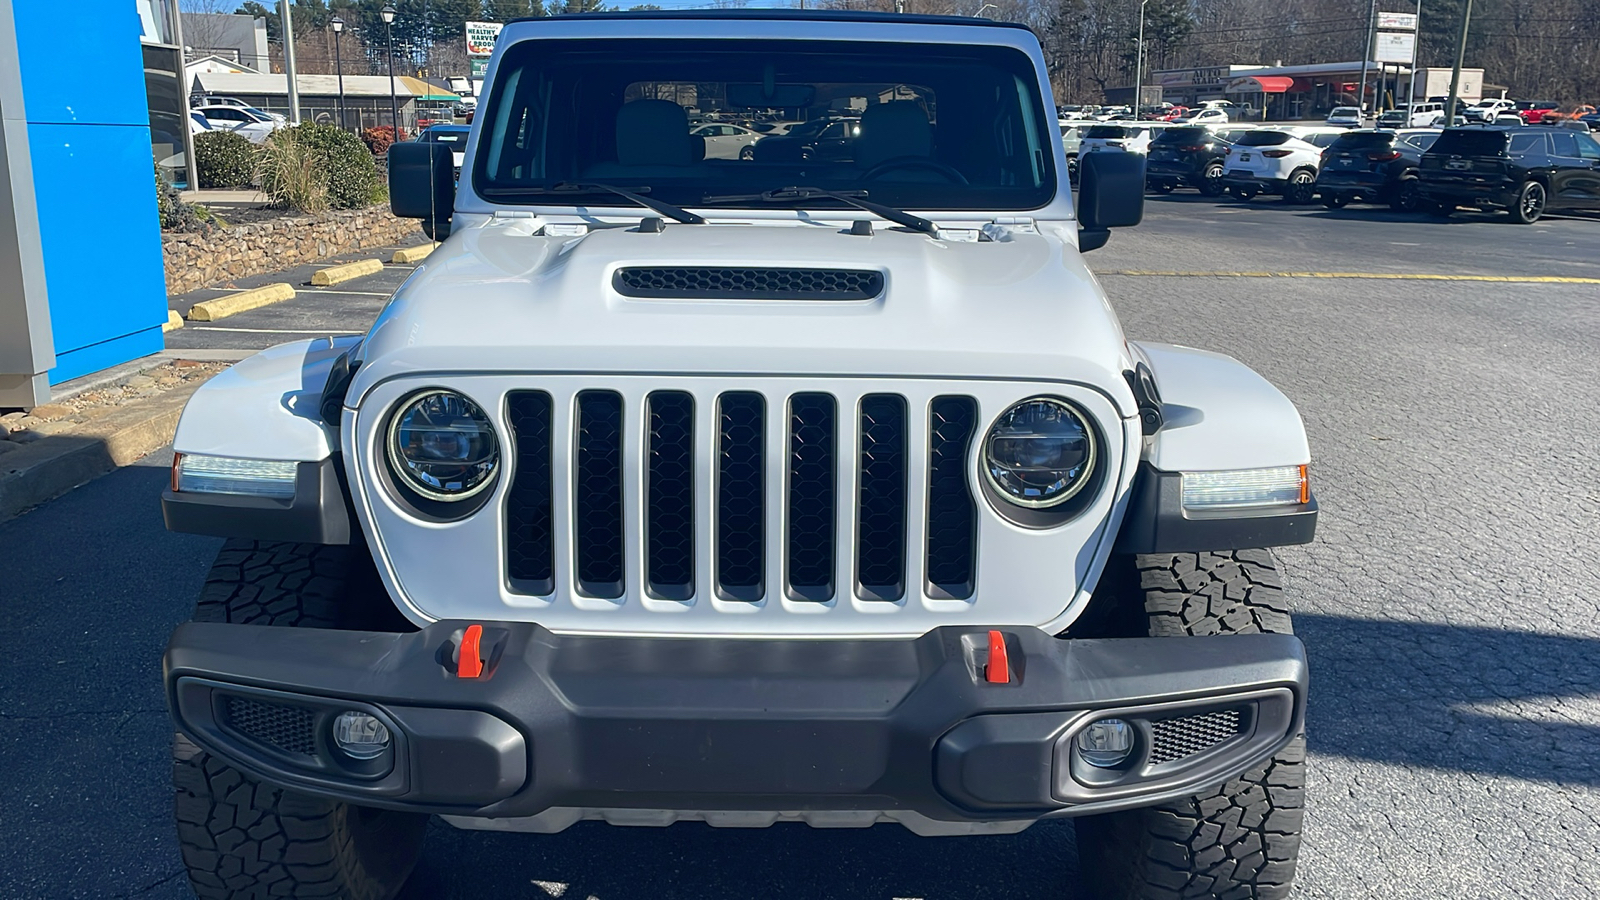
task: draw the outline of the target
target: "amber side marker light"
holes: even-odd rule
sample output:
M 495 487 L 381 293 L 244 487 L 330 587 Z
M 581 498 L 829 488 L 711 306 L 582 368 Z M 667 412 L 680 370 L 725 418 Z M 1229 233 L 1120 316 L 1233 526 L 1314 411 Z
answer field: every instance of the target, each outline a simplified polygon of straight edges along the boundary
M 1199 511 L 1262 508 L 1302 505 L 1310 501 L 1308 464 L 1255 469 L 1196 472 L 1183 472 L 1182 477 L 1182 505 L 1185 510 Z

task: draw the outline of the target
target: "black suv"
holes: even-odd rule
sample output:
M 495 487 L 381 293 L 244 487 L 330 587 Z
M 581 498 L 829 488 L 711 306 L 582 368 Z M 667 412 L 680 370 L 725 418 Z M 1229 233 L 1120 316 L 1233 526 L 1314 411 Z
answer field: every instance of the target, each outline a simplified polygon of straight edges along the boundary
M 1147 159 L 1147 186 L 1159 193 L 1169 193 L 1180 184 L 1196 188 L 1205 196 L 1220 196 L 1223 192 L 1223 165 L 1229 145 L 1208 128 L 1193 126 L 1161 130 L 1150 142 Z
M 1425 208 L 1435 215 L 1448 216 L 1459 206 L 1506 209 L 1517 223 L 1532 224 L 1546 211 L 1569 209 L 1600 210 L 1600 145 L 1592 136 L 1572 129 L 1532 126 L 1509 129 L 1470 126 L 1445 130 L 1420 160 L 1418 185 Z
M 1340 135 L 1322 154 L 1316 186 L 1324 207 L 1337 208 L 1352 202 L 1386 203 L 1397 212 L 1412 212 L 1418 209 L 1421 201 L 1418 190 L 1417 169 L 1422 155 L 1436 140 L 1438 132 L 1416 131 L 1359 130 Z

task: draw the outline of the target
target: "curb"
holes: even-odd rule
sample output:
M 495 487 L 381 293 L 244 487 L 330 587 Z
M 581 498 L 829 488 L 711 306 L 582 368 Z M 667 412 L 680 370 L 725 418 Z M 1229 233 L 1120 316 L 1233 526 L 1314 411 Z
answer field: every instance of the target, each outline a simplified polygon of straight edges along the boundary
M 162 329 L 163 333 L 167 333 L 182 328 L 184 323 L 183 319 L 176 310 L 169 309 L 167 321 L 163 324 Z
M 365 259 L 349 263 L 320 269 L 313 274 L 310 283 L 315 286 L 329 286 L 380 272 L 383 266 L 379 259 Z
M 415 247 L 405 248 L 395 251 L 391 259 L 391 263 L 407 264 L 416 263 L 427 257 L 439 244 L 431 243 Z
M 51 434 L 50 422 L 37 429 L 45 437 L 0 454 L 0 522 L 64 494 L 104 474 L 134 462 L 171 441 L 185 404 L 203 382 L 170 391 L 145 401 L 113 409 L 87 423 Z
M 214 321 L 281 301 L 292 299 L 295 295 L 294 287 L 286 283 L 275 283 L 256 288 L 242 291 L 223 297 L 195 303 L 188 313 L 188 319 L 192 321 Z

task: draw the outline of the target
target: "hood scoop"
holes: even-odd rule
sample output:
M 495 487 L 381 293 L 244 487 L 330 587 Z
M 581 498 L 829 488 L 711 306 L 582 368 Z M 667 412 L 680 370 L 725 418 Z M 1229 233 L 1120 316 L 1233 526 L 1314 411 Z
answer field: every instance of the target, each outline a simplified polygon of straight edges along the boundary
M 883 293 L 885 278 L 880 271 L 825 268 L 705 267 L 644 266 L 618 269 L 612 279 L 614 289 L 624 297 L 652 299 L 807 300 L 859 301 L 876 298 Z

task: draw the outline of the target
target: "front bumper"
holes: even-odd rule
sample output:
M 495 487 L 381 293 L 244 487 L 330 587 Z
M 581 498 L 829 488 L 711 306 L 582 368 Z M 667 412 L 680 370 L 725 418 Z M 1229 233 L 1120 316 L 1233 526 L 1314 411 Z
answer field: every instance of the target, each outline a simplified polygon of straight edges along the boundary
M 364 805 L 478 817 L 516 818 L 560 808 L 679 810 L 897 810 L 943 822 L 1016 821 L 1128 808 L 1197 793 L 1264 761 L 1302 731 L 1308 672 L 1302 647 L 1292 635 L 1257 635 L 1183 639 L 1059 640 L 1033 628 L 1002 627 L 1009 658 L 1010 683 L 987 682 L 988 630 L 945 626 L 913 640 L 778 640 L 642 638 L 557 635 L 530 623 L 484 623 L 481 677 L 458 677 L 456 660 L 467 622 L 441 622 L 409 634 L 293 629 L 210 623 L 182 624 L 170 641 L 163 670 L 170 707 L 179 729 L 212 753 L 267 783 Z M 1090 768 L 1070 752 L 1077 730 L 1107 714 L 1130 720 L 1137 735 L 1133 758 L 1118 771 Z M 334 750 L 330 723 L 343 710 L 365 711 L 383 721 L 395 739 L 386 757 L 359 763 Z

